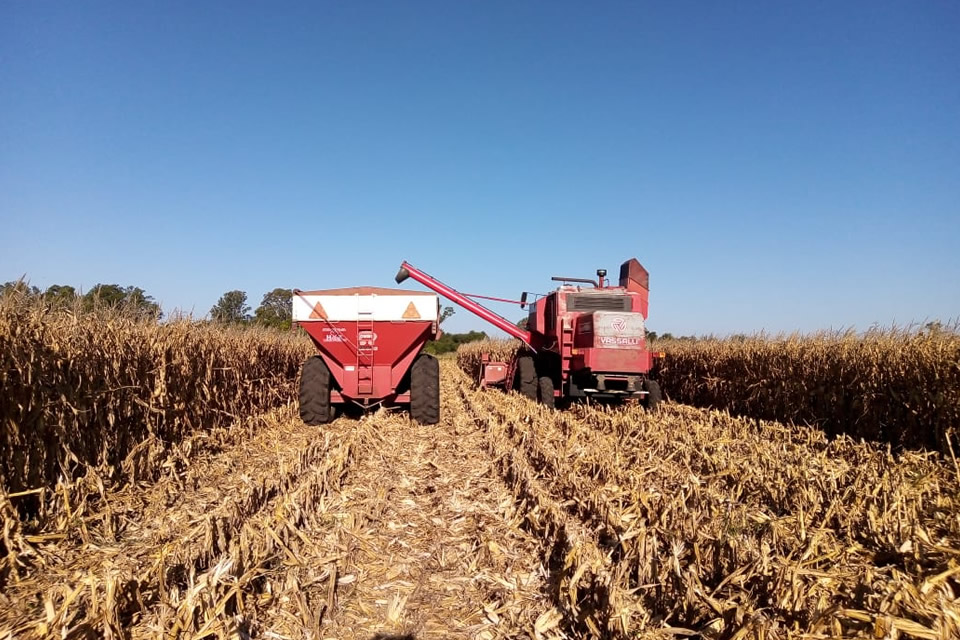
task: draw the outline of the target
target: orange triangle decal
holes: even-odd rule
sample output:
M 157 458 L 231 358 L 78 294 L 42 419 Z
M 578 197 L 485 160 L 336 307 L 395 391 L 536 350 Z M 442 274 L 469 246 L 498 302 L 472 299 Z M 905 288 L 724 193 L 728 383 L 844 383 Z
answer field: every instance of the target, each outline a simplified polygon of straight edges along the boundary
M 324 309 L 319 301 L 314 306 L 309 316 L 310 319 L 328 319 Z
M 412 301 L 408 305 L 405 311 L 402 316 L 403 319 L 421 319 L 421 317 Z

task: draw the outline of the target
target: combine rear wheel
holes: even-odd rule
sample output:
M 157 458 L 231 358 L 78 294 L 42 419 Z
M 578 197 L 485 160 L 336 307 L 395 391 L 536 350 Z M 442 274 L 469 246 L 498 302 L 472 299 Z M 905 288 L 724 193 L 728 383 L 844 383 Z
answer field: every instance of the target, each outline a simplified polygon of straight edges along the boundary
M 520 393 L 533 401 L 537 401 L 538 397 L 538 380 L 533 357 L 529 356 L 520 356 L 518 359 L 513 389 Z
M 321 357 L 314 356 L 307 359 L 302 368 L 299 392 L 299 405 L 300 417 L 306 425 L 316 426 L 330 422 L 333 417 L 333 408 L 330 401 L 330 383 L 331 375 L 327 366 Z
M 644 405 L 646 409 L 651 410 L 655 408 L 662 400 L 662 393 L 659 384 L 655 381 L 649 378 L 645 378 L 643 382 L 643 389 L 648 392 L 644 400 Z
M 413 363 L 410 373 L 410 413 L 412 418 L 422 424 L 430 425 L 437 424 L 440 419 L 440 399 L 439 364 L 435 357 L 428 354 L 420 354 Z

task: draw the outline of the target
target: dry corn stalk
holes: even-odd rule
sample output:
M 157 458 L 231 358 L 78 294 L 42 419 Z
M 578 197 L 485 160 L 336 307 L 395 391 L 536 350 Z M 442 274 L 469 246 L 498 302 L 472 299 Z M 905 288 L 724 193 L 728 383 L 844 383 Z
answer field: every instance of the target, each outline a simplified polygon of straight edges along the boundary
M 54 499 L 69 517 L 76 481 L 89 477 L 92 491 L 102 493 L 104 484 L 141 480 L 153 474 L 164 451 L 195 431 L 215 429 L 241 417 L 289 402 L 301 363 L 311 349 L 309 342 L 295 335 L 266 330 L 229 328 L 184 320 L 161 323 L 106 309 L 82 314 L 10 295 L 0 300 L 0 474 L 0 493 L 7 494 L 22 518 L 54 517 L 45 501 Z M 12 547 L 20 525 L 3 517 L 3 528 L 9 528 Z M 0 585 L 13 566 L 0 566 Z
M 677 340 L 657 343 L 667 354 L 660 371 L 661 384 L 671 399 L 703 407 L 724 408 L 741 415 L 800 424 L 815 424 L 830 434 L 846 433 L 858 438 L 891 443 L 896 447 L 925 448 L 949 452 L 951 438 L 955 453 L 960 451 L 957 429 L 960 424 L 960 334 L 950 329 L 914 331 L 892 329 L 872 331 L 866 334 L 826 333 L 771 338 L 763 336 L 740 339 Z
M 490 433 L 492 451 L 506 464 L 507 478 L 524 478 L 523 469 L 531 469 L 537 490 L 517 492 L 531 519 L 541 520 L 559 502 L 611 559 L 607 567 L 590 566 L 583 569 L 598 578 L 585 593 L 575 588 L 558 605 L 580 625 L 583 637 L 651 637 L 664 627 L 709 638 L 797 638 L 900 633 L 905 637 L 946 639 L 960 636 L 960 474 L 935 454 L 905 453 L 897 457 L 880 448 L 843 437 L 830 439 L 814 428 L 740 419 L 725 413 L 669 404 L 655 414 L 636 407 L 618 409 L 579 407 L 558 414 L 517 395 L 477 390 L 461 375 L 461 392 L 468 408 Z M 564 572 L 554 578 L 563 585 Z

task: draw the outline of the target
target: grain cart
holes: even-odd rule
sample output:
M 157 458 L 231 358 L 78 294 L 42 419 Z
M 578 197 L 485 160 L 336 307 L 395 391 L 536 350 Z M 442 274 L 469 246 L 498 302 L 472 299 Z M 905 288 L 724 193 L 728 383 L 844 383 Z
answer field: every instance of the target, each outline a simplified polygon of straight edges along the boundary
M 408 406 L 412 417 L 422 424 L 436 424 L 439 420 L 439 371 L 437 359 L 420 351 L 428 340 L 440 336 L 438 297 L 432 293 L 370 287 L 347 288 L 309 291 L 293 290 L 293 320 L 309 334 L 319 354 L 308 358 L 303 365 L 299 392 L 300 414 L 304 422 L 311 425 L 327 423 L 333 418 L 336 405 L 355 405 L 365 410 L 380 406 Z
M 527 330 L 523 329 L 470 298 L 482 298 L 508 302 L 514 301 L 461 293 L 404 261 L 395 279 L 399 283 L 411 278 L 477 315 L 526 345 L 510 362 L 496 361 L 484 355 L 479 381 L 482 386 L 495 386 L 516 390 L 530 398 L 552 407 L 557 398 L 640 399 L 650 408 L 662 400 L 660 387 L 651 376 L 656 356 L 647 349 L 645 323 L 648 312 L 649 274 L 636 259 L 630 259 L 621 265 L 619 286 L 612 286 L 605 280 L 606 270 L 597 270 L 597 279 L 553 277 L 564 285 L 528 304 L 526 292 L 516 304 L 529 308 Z

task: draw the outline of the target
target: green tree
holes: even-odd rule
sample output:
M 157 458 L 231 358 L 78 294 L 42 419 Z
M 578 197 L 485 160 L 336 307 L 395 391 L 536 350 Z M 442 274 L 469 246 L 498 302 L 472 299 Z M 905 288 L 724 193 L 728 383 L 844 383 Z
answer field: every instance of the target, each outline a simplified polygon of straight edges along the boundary
M 258 324 L 270 327 L 287 330 L 291 328 L 292 320 L 292 290 L 283 288 L 276 288 L 264 295 L 260 305 L 254 312 L 254 321 Z
M 160 319 L 163 315 L 158 303 L 141 288 L 138 287 L 128 286 L 125 290 L 124 304 L 129 308 L 142 315 L 153 317 Z
M 27 282 L 22 279 L 19 280 L 7 282 L 0 286 L 0 296 L 10 295 L 15 294 L 27 296 L 37 296 L 40 292 L 38 288 L 34 286 L 30 286 Z
M 249 313 L 251 309 L 247 303 L 247 296 L 246 292 L 238 290 L 235 290 L 224 293 L 210 311 L 211 318 L 215 321 L 227 323 L 241 323 L 249 321 L 250 317 Z
M 653 341 L 657 340 L 658 336 L 657 332 L 655 331 L 647 331 L 646 336 L 647 341 Z
M 88 310 L 98 307 L 106 307 L 126 311 L 142 317 L 161 318 L 162 314 L 160 307 L 142 288 L 133 286 L 124 287 L 117 284 L 97 284 L 82 297 L 84 308 Z
M 521 319 L 515 323 L 517 327 L 523 330 L 527 330 L 529 323 L 529 316 L 528 316 Z
M 78 298 L 75 288 L 69 285 L 52 285 L 44 291 L 43 296 L 44 300 L 52 306 L 59 307 L 65 307 L 74 304 Z
M 455 314 L 455 310 L 452 306 L 447 306 L 442 308 L 439 318 L 439 323 L 441 324 L 447 319 Z
M 441 354 L 456 351 L 459 345 L 465 343 L 485 339 L 489 336 L 483 332 L 471 331 L 463 334 L 451 333 L 445 333 L 437 340 L 428 342 L 424 349 L 429 353 L 436 354 Z

